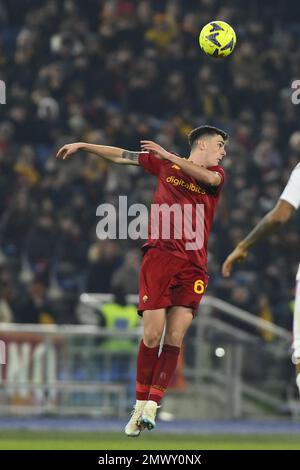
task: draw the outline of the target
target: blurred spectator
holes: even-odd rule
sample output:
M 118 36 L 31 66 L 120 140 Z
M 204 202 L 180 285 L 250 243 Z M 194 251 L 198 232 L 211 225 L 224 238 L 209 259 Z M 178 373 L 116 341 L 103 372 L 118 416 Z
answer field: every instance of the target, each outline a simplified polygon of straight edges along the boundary
M 110 292 L 112 284 L 111 283 L 113 274 L 120 264 L 121 258 L 119 247 L 117 243 L 109 240 L 105 240 L 94 243 L 90 248 L 88 254 L 87 278 L 86 287 L 86 292 L 99 292 L 103 293 Z
M 15 321 L 22 323 L 35 323 L 48 324 L 55 323 L 54 317 L 51 311 L 51 307 L 46 297 L 47 290 L 45 285 L 38 281 L 34 281 L 27 290 L 23 294 L 21 299 L 15 299 L 15 308 L 16 316 Z
M 130 250 L 125 254 L 124 261 L 122 265 L 119 269 L 115 271 L 112 277 L 112 287 L 116 290 L 119 288 L 127 294 L 138 294 L 139 290 L 139 273 L 141 260 L 140 254 L 135 250 Z
M 55 255 L 55 250 L 57 242 L 57 235 L 55 232 L 54 220 L 50 216 L 45 214 L 40 216 L 37 221 L 30 230 L 28 235 L 25 252 L 27 256 L 32 269 L 36 277 L 47 284 L 49 280 L 50 271 L 53 261 L 53 255 Z

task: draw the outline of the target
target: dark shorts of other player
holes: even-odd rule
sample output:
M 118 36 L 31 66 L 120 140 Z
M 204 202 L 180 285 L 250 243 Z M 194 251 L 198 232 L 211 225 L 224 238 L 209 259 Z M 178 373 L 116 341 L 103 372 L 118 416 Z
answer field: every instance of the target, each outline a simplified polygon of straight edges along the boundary
M 191 264 L 188 260 L 180 258 L 170 251 L 165 251 L 155 248 L 149 248 L 144 254 L 141 268 L 140 277 L 139 300 L 138 312 L 141 317 L 144 310 L 153 310 L 161 308 L 169 308 L 173 306 L 184 306 L 192 308 L 194 318 L 197 313 L 199 305 L 208 283 L 208 275 L 202 270 Z

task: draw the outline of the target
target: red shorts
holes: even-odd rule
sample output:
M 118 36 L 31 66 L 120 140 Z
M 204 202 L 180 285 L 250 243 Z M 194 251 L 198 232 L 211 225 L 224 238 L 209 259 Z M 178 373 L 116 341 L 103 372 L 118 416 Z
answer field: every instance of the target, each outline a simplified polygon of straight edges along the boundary
M 208 277 L 204 271 L 191 264 L 188 260 L 176 256 L 170 251 L 165 251 L 155 248 L 149 248 L 144 255 L 141 268 L 140 276 L 139 299 L 139 305 L 138 310 L 140 315 L 145 310 L 152 310 L 160 308 L 168 308 L 174 306 L 186 306 L 193 308 L 193 316 L 197 313 L 198 307 L 208 283 Z

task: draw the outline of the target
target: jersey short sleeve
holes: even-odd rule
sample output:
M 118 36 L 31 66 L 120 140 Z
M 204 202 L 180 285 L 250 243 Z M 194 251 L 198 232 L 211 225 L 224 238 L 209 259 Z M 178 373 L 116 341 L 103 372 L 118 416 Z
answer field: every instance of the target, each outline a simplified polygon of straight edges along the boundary
M 216 167 L 215 167 L 214 171 L 218 173 L 220 175 L 221 179 L 220 187 L 221 186 L 223 186 L 225 179 L 225 172 L 223 168 L 224 167 L 218 166 Z
M 163 160 L 160 159 L 156 157 L 153 153 L 149 152 L 140 152 L 139 157 L 139 165 L 143 167 L 146 171 L 156 176 L 158 176 L 162 165 Z
M 295 209 L 298 209 L 300 205 L 300 163 L 298 163 L 294 169 L 291 174 L 288 182 L 280 197 L 280 199 L 284 200 L 291 204 Z
M 218 165 L 216 166 L 208 167 L 208 170 L 215 172 L 219 174 L 221 178 L 221 180 L 220 184 L 216 187 L 215 188 L 215 193 L 219 193 L 223 187 L 225 180 L 225 173 L 224 168 Z

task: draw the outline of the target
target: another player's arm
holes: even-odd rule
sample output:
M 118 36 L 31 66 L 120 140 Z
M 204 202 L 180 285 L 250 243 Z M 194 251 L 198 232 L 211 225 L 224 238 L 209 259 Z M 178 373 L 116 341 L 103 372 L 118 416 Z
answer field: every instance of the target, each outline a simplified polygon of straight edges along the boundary
M 232 268 L 235 262 L 244 260 L 247 256 L 249 248 L 265 237 L 270 233 L 274 231 L 289 220 L 294 211 L 294 207 L 286 201 L 280 199 L 272 210 L 266 214 L 258 224 L 236 247 L 228 256 L 224 262 L 222 268 L 222 272 L 225 277 L 227 277 L 231 274 Z
M 296 382 L 299 392 L 300 395 L 300 363 L 299 363 L 297 364 L 296 365 Z
M 177 165 L 182 169 L 184 173 L 194 178 L 198 181 L 210 186 L 219 186 L 221 182 L 221 176 L 218 172 L 212 171 L 194 164 L 194 163 L 183 158 L 177 156 L 167 151 L 162 147 L 154 142 L 150 141 L 141 141 L 141 146 L 143 150 L 148 150 L 155 152 L 160 157 L 166 160 L 168 160 Z
M 85 151 L 99 156 L 105 159 L 114 163 L 132 165 L 139 165 L 139 156 L 140 152 L 131 151 L 121 148 L 102 145 L 91 144 L 82 142 L 78 142 L 64 145 L 57 153 L 57 158 L 67 159 L 68 158 L 75 153 L 79 151 Z
M 286 223 L 290 218 L 294 211 L 294 207 L 288 202 L 283 200 L 279 200 L 274 208 L 270 212 L 266 214 L 263 218 L 258 224 L 239 245 L 246 249 L 250 249 L 249 248 L 267 235 L 275 230 L 280 226 Z

